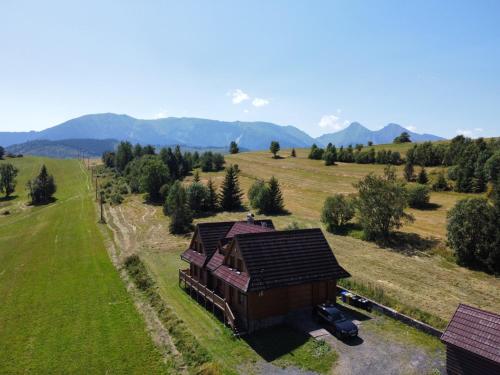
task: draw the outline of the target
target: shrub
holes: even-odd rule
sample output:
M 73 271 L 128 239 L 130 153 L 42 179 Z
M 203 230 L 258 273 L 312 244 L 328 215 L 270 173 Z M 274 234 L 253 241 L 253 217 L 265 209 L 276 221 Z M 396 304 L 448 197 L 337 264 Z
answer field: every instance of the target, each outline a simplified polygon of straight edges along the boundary
M 432 189 L 435 191 L 446 191 L 450 189 L 444 173 L 445 172 L 439 172 L 437 176 L 436 180 L 432 185 Z
M 352 199 L 347 198 L 341 194 L 336 194 L 336 195 L 326 198 L 323 207 L 321 215 L 321 220 L 325 225 L 328 231 L 333 232 L 339 232 L 354 216 L 354 210 L 353 203 Z
M 358 188 L 358 197 L 355 201 L 360 223 L 363 228 L 364 234 L 367 239 L 387 239 L 393 229 L 401 227 L 404 221 L 414 221 L 413 217 L 404 211 L 408 204 L 407 193 L 405 187 L 393 177 L 391 171 L 387 169 L 386 178 L 370 174 L 353 186 Z
M 427 186 L 419 184 L 411 184 L 406 187 L 407 191 L 408 201 L 408 205 L 413 208 L 422 208 L 426 207 L 429 203 L 430 197 L 430 190 Z
M 460 201 L 448 212 L 447 235 L 449 244 L 455 252 L 458 264 L 470 267 L 484 269 L 496 273 L 500 273 L 500 258 L 497 247 L 500 241 L 497 226 L 497 220 L 495 208 L 490 205 L 486 199 L 482 198 L 469 198 Z

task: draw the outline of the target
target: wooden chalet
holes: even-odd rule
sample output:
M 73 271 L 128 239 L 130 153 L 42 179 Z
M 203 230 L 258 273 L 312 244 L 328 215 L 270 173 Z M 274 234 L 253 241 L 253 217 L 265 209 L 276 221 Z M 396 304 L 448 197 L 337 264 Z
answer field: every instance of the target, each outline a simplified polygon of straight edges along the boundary
M 460 304 L 442 336 L 440 340 L 446 344 L 446 363 L 447 371 L 448 375 L 469 374 L 494 375 L 500 374 L 500 315 L 482 310 L 468 305 Z
M 338 263 L 329 245 L 320 229 L 312 229 L 276 231 L 271 220 L 255 220 L 251 217 L 245 222 L 198 223 L 189 247 L 180 257 L 191 265 L 188 270 L 179 271 L 180 283 L 198 298 L 212 307 L 222 311 L 225 319 L 234 329 L 250 332 L 260 328 L 283 322 L 290 313 L 300 310 L 312 308 L 315 304 L 336 300 L 336 280 L 350 276 Z

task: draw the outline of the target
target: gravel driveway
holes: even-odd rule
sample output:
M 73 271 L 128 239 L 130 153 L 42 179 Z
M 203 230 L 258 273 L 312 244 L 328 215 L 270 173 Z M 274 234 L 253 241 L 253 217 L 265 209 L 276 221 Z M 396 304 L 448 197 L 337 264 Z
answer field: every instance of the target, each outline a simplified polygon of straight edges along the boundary
M 333 372 L 342 375 L 353 375 L 426 374 L 445 374 L 445 358 L 442 347 L 432 349 L 424 345 L 420 345 L 407 339 L 408 331 L 413 329 L 394 321 L 388 317 L 369 314 L 363 314 L 347 308 L 342 308 L 345 315 L 359 326 L 359 338 L 343 341 L 336 338 L 324 328 L 312 320 L 309 314 L 298 315 L 292 323 L 296 328 L 308 333 L 315 338 L 325 340 L 339 355 L 339 360 Z

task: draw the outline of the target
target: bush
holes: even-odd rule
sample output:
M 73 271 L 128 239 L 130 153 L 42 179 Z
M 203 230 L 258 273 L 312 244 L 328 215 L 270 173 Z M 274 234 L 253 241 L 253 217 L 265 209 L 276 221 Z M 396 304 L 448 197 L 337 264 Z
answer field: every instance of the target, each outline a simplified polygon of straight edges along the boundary
M 500 273 L 500 255 L 497 248 L 500 241 L 499 234 L 497 228 L 497 220 L 495 208 L 489 204 L 487 200 L 482 198 L 470 198 L 459 201 L 448 213 L 448 219 L 447 230 L 448 244 L 452 247 L 455 252 L 458 264 L 469 267 L 482 269 L 495 273 Z
M 354 210 L 353 203 L 352 199 L 347 198 L 341 194 L 336 194 L 336 195 L 326 198 L 323 207 L 321 215 L 321 220 L 325 225 L 328 231 L 333 232 L 339 232 L 354 216 Z
M 360 223 L 363 228 L 364 234 L 366 239 L 379 239 L 386 240 L 393 229 L 401 227 L 404 221 L 414 221 L 413 217 L 403 211 L 408 205 L 407 193 L 404 186 L 394 178 L 393 173 L 390 169 L 386 169 L 386 178 L 370 174 L 353 186 L 358 188 L 358 197 L 355 201 Z
M 408 201 L 408 205 L 413 208 L 422 208 L 426 207 L 429 203 L 430 197 L 430 190 L 427 186 L 420 184 L 411 184 L 406 187 L 407 191 Z
M 448 191 L 450 188 L 445 176 L 444 172 L 440 172 L 437 177 L 436 181 L 432 184 L 432 189 L 435 191 Z

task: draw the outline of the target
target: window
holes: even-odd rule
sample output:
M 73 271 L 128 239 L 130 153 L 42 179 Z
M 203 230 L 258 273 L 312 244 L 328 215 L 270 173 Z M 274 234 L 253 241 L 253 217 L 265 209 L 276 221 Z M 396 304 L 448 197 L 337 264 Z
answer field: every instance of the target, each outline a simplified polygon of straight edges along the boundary
M 237 259 L 237 264 L 236 268 L 238 271 L 242 271 L 243 269 L 242 261 L 241 259 Z
M 229 266 L 232 268 L 234 268 L 234 256 L 230 256 L 229 259 Z

